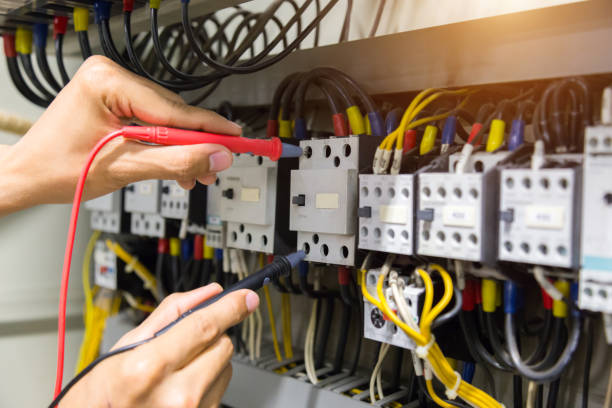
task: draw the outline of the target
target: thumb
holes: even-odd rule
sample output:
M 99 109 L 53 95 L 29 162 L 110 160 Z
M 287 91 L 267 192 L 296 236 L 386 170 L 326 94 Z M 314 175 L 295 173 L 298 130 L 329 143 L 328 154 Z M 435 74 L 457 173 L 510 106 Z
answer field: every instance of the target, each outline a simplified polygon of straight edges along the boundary
M 176 180 L 185 188 L 192 188 L 195 184 L 196 179 L 208 183 L 214 180 L 214 174 L 230 167 L 233 161 L 233 157 L 230 151 L 222 145 L 208 144 L 177 146 L 151 146 L 130 140 L 124 139 L 116 149 L 117 155 L 105 155 L 101 160 L 106 161 L 112 175 L 119 180 L 121 184 L 127 184 L 138 181 L 151 179 Z M 103 162 L 99 165 L 105 166 Z

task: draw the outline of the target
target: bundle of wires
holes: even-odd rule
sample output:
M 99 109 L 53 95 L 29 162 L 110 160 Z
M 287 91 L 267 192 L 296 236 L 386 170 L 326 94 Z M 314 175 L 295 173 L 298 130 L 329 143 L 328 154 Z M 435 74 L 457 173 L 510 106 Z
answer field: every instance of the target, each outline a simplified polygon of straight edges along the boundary
M 377 307 L 394 323 L 410 337 L 414 340 L 417 346 L 416 353 L 417 357 L 425 362 L 425 377 L 427 388 L 432 399 L 442 407 L 452 407 L 458 404 L 444 401 L 435 394 L 432 383 L 433 375 L 446 387 L 446 395 L 451 401 L 459 397 L 474 407 L 490 407 L 501 408 L 501 404 L 484 392 L 461 379 L 461 375 L 454 370 L 444 356 L 431 333 L 432 323 L 450 302 L 453 296 L 453 283 L 448 272 L 438 265 L 431 264 L 430 268 L 438 272 L 442 278 L 444 286 L 444 294 L 438 303 L 434 307 L 433 302 L 434 295 L 432 279 L 425 270 L 417 267 L 417 272 L 425 286 L 425 299 L 418 326 L 409 312 L 409 308 L 401 306 L 404 300 L 402 296 L 395 298 L 401 318 L 389 307 L 383 291 L 383 284 L 387 279 L 393 259 L 388 258 L 383 267 L 376 285 L 377 293 L 377 299 L 368 292 L 365 279 L 369 265 L 369 261 L 367 257 L 362 266 L 361 279 L 362 295 L 370 302 Z

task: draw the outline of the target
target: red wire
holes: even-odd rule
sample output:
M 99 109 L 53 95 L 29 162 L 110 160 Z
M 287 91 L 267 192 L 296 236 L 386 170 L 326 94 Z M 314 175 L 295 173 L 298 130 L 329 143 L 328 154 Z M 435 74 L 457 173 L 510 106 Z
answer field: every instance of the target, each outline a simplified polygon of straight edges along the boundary
M 57 364 L 55 390 L 54 397 L 57 397 L 62 388 L 64 365 L 65 333 L 67 295 L 73 249 L 80 205 L 82 197 L 85 182 L 88 172 L 95 157 L 102 148 L 106 144 L 113 139 L 122 135 L 122 129 L 109 134 L 99 141 L 89 154 L 86 162 L 80 173 L 74 196 L 65 251 L 60 292 L 58 326 Z

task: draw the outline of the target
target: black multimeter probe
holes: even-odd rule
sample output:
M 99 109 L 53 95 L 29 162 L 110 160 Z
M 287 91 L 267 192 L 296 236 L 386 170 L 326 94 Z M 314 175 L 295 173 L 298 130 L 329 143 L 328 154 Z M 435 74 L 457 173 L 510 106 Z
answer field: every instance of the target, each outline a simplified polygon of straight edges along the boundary
M 56 407 L 68 391 L 83 377 L 101 362 L 112 356 L 131 350 L 139 346 L 152 340 L 167 331 L 177 323 L 193 313 L 210 305 L 225 296 L 233 292 L 243 289 L 257 290 L 280 277 L 288 276 L 293 268 L 305 257 L 304 251 L 300 251 L 284 256 L 277 256 L 274 261 L 255 273 L 236 283 L 217 295 L 210 298 L 191 309 L 185 312 L 175 320 L 160 330 L 152 337 L 114 350 L 100 356 L 86 367 L 66 385 L 49 406 L 49 408 Z

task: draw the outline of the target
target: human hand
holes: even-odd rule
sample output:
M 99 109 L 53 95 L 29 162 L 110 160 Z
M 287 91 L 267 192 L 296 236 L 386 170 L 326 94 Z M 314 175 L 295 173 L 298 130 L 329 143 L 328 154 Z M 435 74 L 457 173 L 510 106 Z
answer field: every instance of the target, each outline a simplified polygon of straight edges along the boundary
M 240 127 L 213 112 L 187 105 L 179 96 L 124 69 L 105 57 L 95 56 L 86 60 L 70 82 L 58 95 L 41 117 L 18 143 L 0 152 L 0 185 L 0 215 L 43 203 L 66 203 L 72 200 L 79 174 L 89 152 L 101 138 L 136 119 L 147 124 L 199 130 L 238 136 L 241 132 Z M 192 188 L 197 181 L 207 185 L 215 181 L 216 173 L 230 167 L 233 155 L 223 146 L 208 144 L 185 146 L 151 146 L 127 139 L 117 138 L 104 147 L 93 162 L 85 187 L 84 199 L 89 199 L 114 191 L 132 182 L 148 179 L 174 179 L 184 188 Z
M 230 360 L 233 350 L 233 346 L 225 331 L 246 318 L 259 304 L 259 297 L 251 290 L 241 290 L 229 294 L 207 307 L 188 316 L 162 335 L 128 352 L 111 357 L 97 366 L 70 390 L 59 404 L 59 408 L 76 407 L 97 407 L 163 408 L 218 407 L 232 375 Z M 217 283 L 188 292 L 169 295 L 143 323 L 122 337 L 114 348 L 121 347 L 150 337 L 186 311 L 223 290 Z

